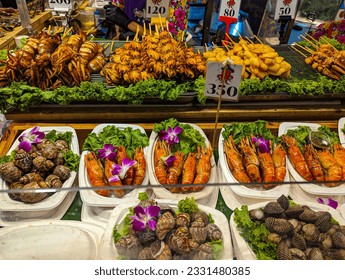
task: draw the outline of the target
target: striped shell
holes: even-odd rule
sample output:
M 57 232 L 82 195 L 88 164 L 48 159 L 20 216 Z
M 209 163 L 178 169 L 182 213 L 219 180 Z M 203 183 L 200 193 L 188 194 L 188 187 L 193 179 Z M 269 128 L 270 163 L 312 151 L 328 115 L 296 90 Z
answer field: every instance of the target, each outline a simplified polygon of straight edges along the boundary
M 47 193 L 41 192 L 22 192 L 24 193 L 20 193 L 20 198 L 23 202 L 30 203 L 36 203 L 43 200 L 43 199 L 47 197 Z M 25 185 L 24 185 L 22 189 L 41 189 L 40 185 L 36 182 L 32 182 Z
M 281 207 L 285 210 L 288 209 L 289 205 L 289 201 L 287 197 L 285 195 L 281 195 L 277 200 L 277 201 Z
M 61 188 L 63 184 L 58 176 L 54 175 L 55 174 L 51 174 L 46 177 L 45 181 L 49 188 Z
M 335 233 L 332 236 L 332 240 L 334 247 L 338 248 L 345 249 L 345 235 L 341 232 L 339 231 Z
M 189 242 L 188 235 L 178 235 L 175 230 L 175 232 L 169 236 L 168 240 L 168 244 L 172 251 L 176 252 L 178 254 L 182 255 L 186 255 L 190 253 L 191 251 L 189 244 Z
M 166 234 L 173 229 L 174 229 L 175 225 L 175 219 L 173 215 L 169 212 L 165 212 L 162 216 L 160 216 L 157 222 L 156 227 L 156 234 L 158 239 L 163 240 Z
M 9 185 L 9 189 L 19 189 L 23 188 L 24 184 L 23 184 L 19 182 L 15 182 Z M 20 193 L 8 193 L 9 197 L 15 200 L 21 200 L 20 197 Z
M 139 252 L 138 259 L 141 260 L 154 260 L 154 259 L 151 252 L 151 248 L 150 247 L 146 247 L 144 248 Z
M 320 211 L 316 213 L 317 215 L 317 217 L 315 221 L 315 224 L 318 228 L 320 232 L 326 232 L 330 229 L 331 225 L 331 214 L 328 212 L 322 211 Z
M 206 240 L 207 234 L 206 227 L 190 227 L 189 230 L 191 238 L 195 241 L 200 244 L 204 243 Z
M 206 227 L 207 239 L 208 241 L 212 241 L 221 240 L 222 238 L 222 233 L 220 229 L 217 225 L 213 223 L 209 223 Z
M 308 259 L 311 260 L 321 260 L 325 259 L 323 257 L 322 252 L 319 248 L 313 247 L 315 248 L 311 248 L 311 249 L 307 255 Z
M 312 210 L 308 209 L 306 209 L 299 215 L 299 219 L 305 222 L 310 223 L 314 223 L 316 221 L 317 217 L 316 212 Z
M 213 250 L 212 245 L 211 245 L 208 243 L 203 243 L 205 244 L 201 244 L 194 254 L 193 256 L 193 260 L 212 260 L 213 258 Z
M 24 173 L 26 173 L 31 169 L 32 165 L 32 159 L 28 153 L 24 150 L 23 149 L 19 149 L 15 156 L 14 161 L 14 165 L 21 169 Z
M 292 260 L 292 255 L 288 247 L 284 242 L 280 242 L 277 247 L 277 252 L 276 252 L 278 261 L 279 260 Z
M 58 139 L 60 140 L 55 141 L 54 146 L 55 144 L 55 146 L 58 151 L 62 151 L 66 152 L 69 148 L 69 147 L 66 141 L 64 140 Z
M 141 245 L 137 237 L 133 235 L 128 235 L 121 237 L 115 244 L 115 246 L 119 254 L 122 255 L 128 256 L 131 259 L 137 259 L 137 257 L 139 253 L 141 250 Z
M 66 181 L 70 176 L 71 172 L 71 171 L 67 166 L 63 165 L 59 165 L 55 167 L 53 171 L 53 174 L 59 177 L 62 182 Z
M 151 250 L 152 255 L 155 260 L 172 260 L 172 253 L 169 247 L 165 242 L 160 240 L 156 240 L 156 241 L 152 243 L 150 248 Z
M 266 216 L 271 217 L 280 217 L 284 210 L 280 205 L 278 202 L 270 201 L 272 202 L 268 202 L 263 209 L 263 213 L 264 212 Z
M 42 176 L 39 173 L 33 172 L 29 173 L 28 173 L 22 176 L 19 180 L 19 182 L 23 184 L 27 184 L 31 182 L 39 182 L 43 180 L 44 180 Z
M 301 206 L 295 205 L 290 206 L 288 209 L 286 209 L 284 213 L 285 213 L 285 215 L 289 218 L 298 218 L 300 214 L 304 212 L 304 210 Z
M 15 166 L 13 162 L 8 162 L 6 163 L 0 164 L 0 177 L 7 182 L 12 183 L 19 181 L 22 175 L 22 171 L 17 167 Z
M 207 225 L 209 221 L 209 217 L 208 216 L 205 212 L 201 211 L 197 211 L 199 212 L 195 212 L 191 214 L 191 221 L 193 222 L 197 220 L 201 221 L 199 220 L 201 219 L 206 227 L 206 225 Z
M 293 231 L 293 225 L 286 220 L 272 217 L 268 217 L 265 221 L 266 226 L 269 230 L 269 231 L 280 234 L 281 235 L 288 234 Z
M 292 237 L 291 240 L 291 245 L 295 248 L 299 249 L 303 251 L 306 250 L 307 247 L 306 242 L 303 236 L 295 232 Z
M 176 226 L 189 226 L 190 222 L 190 218 L 191 219 L 189 214 L 187 213 L 182 212 L 182 213 L 177 214 L 177 216 L 175 218 Z

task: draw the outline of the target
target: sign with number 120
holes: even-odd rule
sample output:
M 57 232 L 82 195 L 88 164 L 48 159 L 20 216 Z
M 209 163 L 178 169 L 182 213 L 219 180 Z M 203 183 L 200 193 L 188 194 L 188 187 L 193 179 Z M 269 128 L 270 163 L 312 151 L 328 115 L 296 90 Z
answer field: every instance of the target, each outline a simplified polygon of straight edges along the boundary
M 275 20 L 279 20 L 279 17 L 284 16 L 291 16 L 291 19 L 294 19 L 296 14 L 298 0 L 277 0 L 277 3 L 275 13 Z
M 220 9 L 219 16 L 223 16 L 228 17 L 235 18 L 237 19 L 238 17 L 241 1 L 242 0 L 222 0 L 220 7 Z
M 217 98 L 222 94 L 222 99 L 232 101 L 238 101 L 239 97 L 239 89 L 241 78 L 242 69 L 242 65 L 230 64 L 224 64 L 220 62 L 213 62 L 209 61 L 207 64 L 207 71 L 205 89 L 204 95 L 210 97 Z M 224 85 L 223 82 L 223 76 L 224 78 Z
M 169 2 L 171 1 L 167 0 L 147 0 L 146 3 L 146 11 L 145 9 L 146 14 L 146 18 L 158 17 L 167 18 L 168 16 Z

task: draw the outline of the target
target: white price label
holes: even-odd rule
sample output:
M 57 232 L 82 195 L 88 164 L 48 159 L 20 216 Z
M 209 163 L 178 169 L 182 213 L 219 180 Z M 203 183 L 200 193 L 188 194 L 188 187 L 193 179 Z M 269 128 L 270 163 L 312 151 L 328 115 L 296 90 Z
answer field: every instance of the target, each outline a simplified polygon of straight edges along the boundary
M 75 0 L 48 0 L 49 2 L 49 7 L 54 10 L 57 11 L 62 10 L 67 11 L 68 9 L 72 9 L 74 1 Z
M 241 0 L 222 0 L 220 7 L 219 17 L 220 16 L 222 16 L 234 18 L 238 18 L 239 11 L 241 3 Z
M 146 11 L 145 9 L 146 14 L 146 18 L 158 17 L 167 18 L 168 16 L 168 12 L 170 0 L 147 0 L 146 3 Z
M 212 98 L 218 97 L 222 94 L 222 100 L 238 101 L 239 97 L 239 90 L 241 79 L 242 65 L 232 64 L 224 64 L 220 62 L 216 62 L 208 61 L 207 64 L 207 68 L 206 81 L 204 95 Z M 223 84 L 223 76 L 224 78 L 224 87 Z
M 296 14 L 298 0 L 278 0 L 277 3 L 275 13 L 275 20 L 280 20 L 278 19 L 282 16 L 291 16 L 291 19 L 294 19 Z

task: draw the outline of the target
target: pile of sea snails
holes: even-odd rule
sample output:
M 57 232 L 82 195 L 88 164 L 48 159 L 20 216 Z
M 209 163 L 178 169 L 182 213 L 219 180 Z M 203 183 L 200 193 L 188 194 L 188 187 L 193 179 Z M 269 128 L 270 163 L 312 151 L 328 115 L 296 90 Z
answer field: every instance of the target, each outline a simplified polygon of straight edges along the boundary
M 345 225 L 340 225 L 334 220 L 329 212 L 325 211 L 314 211 L 307 206 L 295 205 L 290 205 L 287 197 L 283 195 L 275 201 L 269 202 L 262 208 L 250 210 L 249 214 L 252 220 L 264 222 L 267 228 L 270 232 L 267 237 L 267 240 L 277 244 L 277 259 L 282 260 L 292 260 L 296 259 L 301 260 L 345 260 Z
M 31 150 L 27 152 L 22 149 L 18 150 L 13 161 L 4 163 L 0 165 L 0 177 L 9 184 L 9 189 L 29 189 L 52 188 L 61 188 L 63 184 L 70 176 L 71 171 L 68 167 L 64 165 L 64 152 L 70 149 L 66 141 L 62 140 L 58 140 L 54 143 L 44 137 L 41 143 L 33 144 Z M 50 195 L 50 193 L 44 192 L 19 192 L 17 193 L 9 193 L 10 198 L 27 203 L 36 203 L 43 200 Z
M 209 217 L 207 213 L 199 210 L 190 214 L 182 212 L 177 214 L 172 208 L 164 206 L 160 206 L 160 210 L 156 222 L 156 230 L 153 231 L 146 227 L 145 231 L 134 231 L 132 228 L 129 234 L 120 238 L 115 244 L 115 246 L 119 254 L 130 259 L 151 260 L 179 260 L 183 259 L 204 260 L 210 260 L 215 259 L 213 248 L 210 242 L 223 239 L 221 230 L 217 225 L 209 221 Z M 150 205 L 158 205 L 154 200 L 150 199 L 139 203 L 143 207 Z

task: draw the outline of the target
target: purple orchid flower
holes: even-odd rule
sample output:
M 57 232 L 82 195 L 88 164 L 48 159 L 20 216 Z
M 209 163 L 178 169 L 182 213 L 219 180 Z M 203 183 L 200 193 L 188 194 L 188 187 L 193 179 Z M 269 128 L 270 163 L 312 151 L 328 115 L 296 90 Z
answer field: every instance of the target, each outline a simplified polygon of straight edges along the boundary
M 262 153 L 269 153 L 270 151 L 270 149 L 269 140 L 266 140 L 262 137 L 257 137 L 259 138 L 253 137 L 252 140 L 255 145 L 259 150 Z
M 323 204 L 324 204 L 331 207 L 335 209 L 338 207 L 338 202 L 330 198 L 325 198 L 317 197 L 316 200 L 318 203 Z
M 174 161 L 176 160 L 176 157 L 172 155 L 167 155 L 169 156 L 161 157 L 161 158 L 165 163 L 166 164 L 168 168 L 172 166 Z
M 20 136 L 18 140 L 20 141 L 19 148 L 24 150 L 27 152 L 31 150 L 32 146 L 31 144 L 36 144 L 41 143 L 45 136 L 45 133 L 38 130 L 41 128 L 39 126 L 35 126 L 32 130 L 29 131 L 29 133 L 25 133 Z
M 113 168 L 111 172 L 113 176 L 112 175 L 109 179 L 109 182 L 113 182 L 117 181 L 121 179 L 124 179 L 129 168 L 130 168 L 138 162 L 134 160 L 130 160 L 129 158 L 124 158 L 122 161 L 122 165 L 114 164 L 113 164 L 112 168 Z
M 177 126 L 174 128 L 168 127 L 168 131 L 163 130 L 158 133 L 159 136 L 161 140 L 167 140 L 168 144 L 171 145 L 176 144 L 174 143 L 179 143 L 178 133 L 179 135 L 183 130 L 184 129 L 179 126 Z
M 134 213 L 136 214 L 129 217 L 132 219 L 132 229 L 135 231 L 144 231 L 146 228 L 146 224 L 153 232 L 156 228 L 156 222 L 155 218 L 159 218 L 158 217 L 160 211 L 160 207 L 158 206 L 149 206 L 145 208 L 142 208 L 144 207 L 138 205 L 134 209 Z
M 111 144 L 104 144 L 103 148 L 98 150 L 98 158 L 106 158 L 112 161 L 115 161 L 117 155 L 115 149 L 115 147 Z

